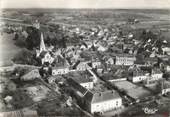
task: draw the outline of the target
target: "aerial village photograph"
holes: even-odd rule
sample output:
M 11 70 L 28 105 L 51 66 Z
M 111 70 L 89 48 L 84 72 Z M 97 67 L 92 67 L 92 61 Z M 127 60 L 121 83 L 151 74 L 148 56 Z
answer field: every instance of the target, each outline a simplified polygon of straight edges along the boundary
M 0 117 L 170 117 L 170 0 L 0 0 Z

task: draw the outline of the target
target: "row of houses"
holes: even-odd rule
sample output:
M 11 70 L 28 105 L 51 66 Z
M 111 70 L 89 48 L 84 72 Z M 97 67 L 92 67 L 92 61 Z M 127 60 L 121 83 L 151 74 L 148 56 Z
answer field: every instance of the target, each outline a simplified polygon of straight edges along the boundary
M 130 74 L 128 78 L 129 80 L 135 83 L 142 82 L 142 81 L 146 81 L 150 80 L 151 81 L 155 81 L 159 80 L 163 78 L 163 73 L 160 69 L 156 68 L 154 69 L 155 68 L 150 68 L 146 67 L 145 70 L 142 70 L 142 68 L 136 67 L 135 68 L 129 69 Z

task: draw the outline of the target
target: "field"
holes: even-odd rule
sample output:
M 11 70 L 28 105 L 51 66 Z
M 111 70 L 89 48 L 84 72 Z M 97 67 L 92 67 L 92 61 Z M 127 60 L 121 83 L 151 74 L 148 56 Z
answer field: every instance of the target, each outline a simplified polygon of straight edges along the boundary
M 18 53 L 21 49 L 18 47 L 14 45 L 13 35 L 11 34 L 2 33 L 4 34 L 2 35 L 0 35 L 0 64 L 3 62 L 10 61 L 16 53 Z
M 50 23 L 48 22 L 62 24 L 66 24 L 71 25 L 69 24 L 78 25 L 86 25 L 86 26 L 98 24 L 103 25 L 117 24 L 125 22 L 130 18 L 135 18 L 137 19 L 145 25 L 146 22 L 150 24 L 151 23 L 158 25 L 162 23 L 164 23 L 170 25 L 170 18 L 169 13 L 170 15 L 170 10 L 154 9 L 106 9 L 4 9 L 3 17 L 12 18 L 22 20 L 33 20 L 38 18 L 41 22 Z
M 144 97 L 146 96 L 150 96 L 150 92 L 142 87 L 136 85 L 128 81 L 122 81 L 118 82 L 114 82 L 115 85 L 120 89 L 122 89 L 126 91 L 128 95 L 134 99 L 146 98 Z

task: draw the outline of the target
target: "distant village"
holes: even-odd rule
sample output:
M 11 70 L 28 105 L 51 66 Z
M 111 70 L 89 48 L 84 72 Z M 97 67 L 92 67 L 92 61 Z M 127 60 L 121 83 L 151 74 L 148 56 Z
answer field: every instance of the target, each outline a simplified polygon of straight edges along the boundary
M 4 32 L 15 34 L 14 40 L 18 40 L 23 37 L 29 44 L 24 46 L 31 50 L 30 56 L 23 54 L 22 59 L 16 57 L 13 60 L 12 66 L 4 66 L 0 68 L 1 75 L 5 77 L 10 75 L 12 78 L 17 79 L 21 82 L 26 82 L 40 80 L 44 84 L 27 87 L 24 88 L 28 95 L 33 98 L 38 97 L 32 101 L 37 102 L 43 98 L 44 94 L 50 90 L 45 88 L 46 86 L 56 93 L 60 96 L 63 95 L 64 102 L 69 108 L 72 107 L 78 108 L 85 113 L 86 116 L 92 116 L 96 115 L 101 116 L 108 112 L 112 112 L 112 115 L 119 115 L 122 111 L 130 106 L 150 100 L 156 100 L 155 97 L 169 96 L 170 90 L 170 42 L 159 37 L 160 32 L 158 31 L 154 32 L 149 30 L 143 30 L 141 36 L 137 38 L 133 32 L 129 31 L 125 33 L 122 30 L 120 26 L 110 27 L 109 28 L 98 25 L 89 29 L 82 28 L 78 26 L 70 26 L 59 25 L 57 30 L 61 35 L 57 34 L 52 29 L 47 31 L 43 30 L 41 23 L 37 19 L 27 30 L 21 26 L 17 27 L 7 26 L 4 28 Z M 12 86 L 12 90 L 18 89 L 12 81 L 6 81 L 2 78 L 0 83 L 5 85 L 0 88 L 0 94 Z M 9 106 L 5 108 L 14 108 L 12 104 L 10 103 L 13 98 L 10 94 L 6 93 L 2 98 L 2 102 Z M 129 20 L 129 24 L 139 23 L 138 19 Z M 31 37 L 32 32 L 38 32 L 36 36 L 34 35 Z M 64 37 L 56 41 L 55 39 L 58 36 Z M 11 112 L 15 113 L 15 109 Z M 32 111 L 34 115 L 36 112 Z

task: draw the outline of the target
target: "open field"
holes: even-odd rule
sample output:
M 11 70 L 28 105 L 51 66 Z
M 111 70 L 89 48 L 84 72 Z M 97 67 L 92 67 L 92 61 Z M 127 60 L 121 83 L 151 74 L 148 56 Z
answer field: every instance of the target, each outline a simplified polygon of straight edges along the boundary
M 80 25 L 85 24 L 83 25 L 96 24 L 101 24 L 105 25 L 116 24 L 121 23 L 127 21 L 128 18 L 135 18 L 142 22 L 150 21 L 163 22 L 168 21 L 168 24 L 170 24 L 170 10 L 154 9 L 156 10 L 138 9 L 4 9 L 3 17 L 12 18 L 22 20 L 33 20 L 37 18 L 38 17 L 40 21 L 48 23 L 49 22 L 71 24 L 76 24 Z
M 150 93 L 152 93 L 142 87 L 136 85 L 128 81 L 121 81 L 119 82 L 114 82 L 114 86 L 115 85 L 120 89 L 121 89 L 125 90 L 128 95 L 134 99 L 146 98 L 144 97 L 149 96 L 150 96 Z
M 9 61 L 13 58 L 13 56 L 21 50 L 21 49 L 14 44 L 14 40 L 13 39 L 14 35 L 13 34 L 9 34 L 3 33 L 3 35 L 0 35 L 0 62 Z

